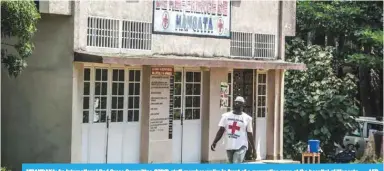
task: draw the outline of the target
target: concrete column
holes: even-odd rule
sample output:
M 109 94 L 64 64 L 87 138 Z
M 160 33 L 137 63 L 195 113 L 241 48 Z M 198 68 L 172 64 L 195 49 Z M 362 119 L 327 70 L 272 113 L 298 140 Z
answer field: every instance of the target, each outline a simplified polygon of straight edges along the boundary
M 279 160 L 280 152 L 280 140 L 281 142 L 280 132 L 281 128 L 280 130 L 281 110 L 280 106 L 281 88 L 281 71 L 279 70 L 275 70 L 275 84 L 274 95 L 275 93 L 274 102 L 275 111 L 274 114 L 274 152 L 273 159 L 277 160 L 278 158 Z
M 74 63 L 73 66 L 73 81 L 72 102 L 73 100 L 72 109 L 72 123 L 71 156 L 71 163 L 81 163 L 82 161 L 82 126 L 81 128 L 82 120 L 82 104 L 83 86 L 82 82 L 83 78 L 83 68 L 84 68 L 82 63 Z
M 141 140 L 140 147 L 140 162 L 143 163 L 148 163 L 148 159 L 149 135 L 149 116 L 150 96 L 150 83 L 151 67 L 147 65 L 144 65 L 142 69 L 142 80 L 141 101 L 141 116 L 140 120 L 141 128 L 141 137 L 140 142 Z
M 209 146 L 213 141 L 219 128 L 218 124 L 221 118 L 221 115 L 226 112 L 226 109 L 220 109 L 220 88 L 221 82 L 227 82 L 228 76 L 228 68 L 210 68 L 209 91 L 209 116 L 208 121 L 204 127 L 209 129 L 202 129 L 206 132 L 203 132 L 203 137 L 206 137 L 207 132 L 209 134 L 208 149 L 208 161 L 221 161 L 226 160 L 226 154 L 225 147 L 223 143 L 223 137 L 218 143 L 215 151 L 211 151 Z
M 210 72 L 208 71 L 204 71 L 202 72 L 203 76 L 202 95 L 202 108 L 201 106 L 202 114 L 201 118 L 202 122 L 202 133 L 201 131 L 202 137 L 202 142 L 201 155 L 201 160 L 206 162 L 209 161 L 210 141 L 209 137 L 209 132 L 206 131 L 209 130 L 209 121 L 210 112 L 209 114 L 210 108 Z
M 273 159 L 274 157 L 274 143 L 275 139 L 274 132 L 275 126 L 274 128 L 275 112 L 275 75 L 276 71 L 274 70 L 270 70 L 269 72 L 268 70 L 267 86 L 268 84 L 267 91 L 267 114 L 266 118 L 267 122 L 267 143 L 266 141 L 267 147 L 266 154 L 267 154 L 266 158 L 269 159 Z
M 283 118 L 284 120 L 283 113 L 283 103 L 284 83 L 283 78 L 284 70 L 272 70 L 268 72 L 268 84 L 267 97 L 268 101 L 267 128 L 267 159 L 272 159 L 276 160 L 279 159 L 283 159 Z

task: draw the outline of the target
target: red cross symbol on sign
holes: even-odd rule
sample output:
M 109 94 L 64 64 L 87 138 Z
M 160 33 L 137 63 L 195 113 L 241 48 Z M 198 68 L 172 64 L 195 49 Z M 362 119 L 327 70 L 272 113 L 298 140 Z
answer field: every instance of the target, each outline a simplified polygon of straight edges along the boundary
M 223 25 L 224 25 L 222 18 L 219 18 L 218 23 L 218 27 L 220 35 L 221 34 L 223 29 Z
M 231 133 L 233 134 L 237 131 L 235 130 L 239 131 L 241 129 L 239 128 L 241 127 L 237 126 L 237 122 L 233 122 L 232 125 L 229 125 L 229 129 L 231 129 Z
M 169 22 L 168 18 L 168 14 L 166 11 L 163 15 L 162 25 L 165 30 L 168 26 Z

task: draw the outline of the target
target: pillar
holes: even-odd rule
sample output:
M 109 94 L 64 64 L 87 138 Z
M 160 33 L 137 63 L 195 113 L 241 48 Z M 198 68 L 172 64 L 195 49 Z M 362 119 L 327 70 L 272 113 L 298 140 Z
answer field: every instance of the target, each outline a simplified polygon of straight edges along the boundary
M 267 117 L 267 159 L 271 159 L 276 160 L 283 158 L 283 105 L 284 80 L 283 82 L 284 76 L 283 78 L 284 70 L 269 70 L 268 73 L 268 84 L 267 99 L 268 99 L 267 103 L 268 108 Z
M 202 136 L 201 140 L 202 140 L 201 156 L 201 160 L 206 162 L 209 161 L 210 142 L 209 141 L 209 132 L 206 130 L 209 130 L 209 124 L 210 96 L 210 72 L 208 71 L 203 71 L 202 73 L 203 78 L 202 93 L 202 113 L 201 117 L 202 125 L 202 130 L 201 134 Z
M 148 157 L 149 137 L 149 117 L 150 97 L 150 83 L 151 67 L 145 64 L 142 68 L 142 80 L 141 101 L 141 116 L 140 120 L 141 128 L 141 136 L 140 140 L 141 144 L 140 149 L 140 163 L 148 163 Z
M 216 151 L 211 151 L 210 146 L 214 139 L 219 128 L 218 124 L 221 118 L 221 115 L 226 112 L 226 109 L 220 109 L 220 90 L 221 82 L 227 82 L 228 76 L 228 68 L 211 68 L 209 75 L 210 79 L 209 80 L 209 86 L 205 88 L 208 89 L 209 87 L 209 114 L 207 118 L 207 122 L 203 122 L 203 128 L 207 128 L 203 134 L 203 137 L 208 137 L 203 144 L 206 146 L 208 143 L 208 148 L 204 147 L 208 156 L 204 156 L 210 161 L 221 161 L 226 160 L 226 154 L 225 147 L 223 143 L 223 138 L 218 142 L 216 147 Z
M 82 63 L 73 63 L 73 78 L 72 99 L 73 102 L 72 107 L 72 123 L 71 156 L 71 163 L 81 163 L 82 161 L 82 123 L 82 109 L 83 81 L 83 71 L 84 67 Z
M 267 90 L 267 114 L 266 118 L 267 122 L 267 142 L 266 159 L 273 159 L 274 157 L 274 143 L 275 139 L 274 132 L 275 126 L 274 128 L 275 110 L 275 86 L 276 88 L 275 82 L 276 82 L 275 77 L 276 73 L 275 70 L 269 70 L 268 72 L 267 85 L 268 85 Z

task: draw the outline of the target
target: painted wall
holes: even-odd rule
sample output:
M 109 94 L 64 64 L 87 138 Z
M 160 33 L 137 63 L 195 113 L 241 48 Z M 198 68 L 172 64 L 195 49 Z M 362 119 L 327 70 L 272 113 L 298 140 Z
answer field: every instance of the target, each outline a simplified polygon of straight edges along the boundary
M 52 1 L 39 1 L 39 10 L 41 13 L 50 14 L 67 15 L 71 15 L 72 9 L 72 1 L 54 1 L 50 0 Z
M 18 78 L 10 78 L 3 67 L 2 73 L 1 96 L 3 104 L 1 109 L 2 117 L 2 165 L 9 166 L 17 170 L 21 170 L 21 163 L 27 162 L 31 163 L 40 162 L 71 162 L 71 139 L 72 87 L 73 35 L 73 18 L 70 16 L 65 16 L 42 14 L 42 19 L 38 22 L 37 31 L 34 37 L 35 50 L 32 56 L 28 58 L 28 67 Z
M 143 0 L 129 1 L 104 1 L 87 1 L 75 2 L 75 20 L 76 24 L 75 31 L 75 51 L 87 51 L 93 53 L 101 53 L 106 54 L 106 50 L 108 50 L 108 54 L 119 54 L 123 56 L 124 54 L 137 55 L 164 54 L 178 54 L 182 56 L 189 55 L 210 57 L 215 56 L 230 56 L 230 39 L 224 39 L 200 37 L 168 35 L 152 34 L 152 49 L 149 51 L 137 51 L 123 52 L 117 49 L 110 51 L 106 48 L 87 48 L 86 44 L 87 24 L 87 17 L 90 16 L 146 22 L 152 22 L 152 1 Z M 278 1 L 234 1 L 232 4 L 232 14 L 231 23 L 232 31 L 259 33 L 262 34 L 277 34 L 278 22 Z M 284 29 L 284 33 L 288 36 L 295 32 L 295 17 L 296 10 L 295 5 L 295 1 L 288 1 L 283 3 L 284 11 L 283 23 Z

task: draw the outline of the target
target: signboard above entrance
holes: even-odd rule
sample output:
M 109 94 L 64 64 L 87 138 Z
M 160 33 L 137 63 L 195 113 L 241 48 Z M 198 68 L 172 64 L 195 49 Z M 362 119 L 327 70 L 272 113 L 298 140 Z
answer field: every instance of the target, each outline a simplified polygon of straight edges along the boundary
M 153 29 L 154 33 L 158 33 L 181 34 L 198 36 L 217 37 L 230 38 L 230 19 L 231 9 L 230 0 L 154 0 L 153 17 Z
M 151 75 L 162 75 L 171 76 L 173 75 L 174 71 L 173 67 L 152 67 L 151 70 Z

